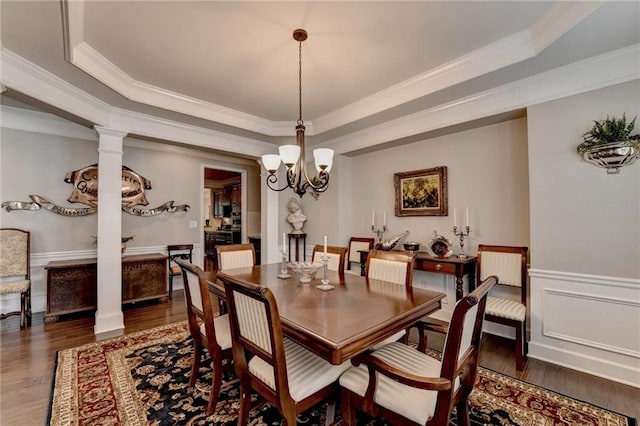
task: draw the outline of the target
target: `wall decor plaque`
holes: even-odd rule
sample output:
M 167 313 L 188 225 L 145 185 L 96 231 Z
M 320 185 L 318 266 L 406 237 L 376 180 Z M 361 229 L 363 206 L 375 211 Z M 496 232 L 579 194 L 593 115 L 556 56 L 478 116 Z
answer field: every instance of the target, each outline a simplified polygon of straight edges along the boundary
M 65 174 L 64 181 L 73 185 L 73 191 L 67 200 L 71 203 L 80 203 L 89 207 L 77 208 L 60 206 L 48 200 L 42 196 L 33 194 L 29 196 L 32 201 L 7 201 L 2 203 L 2 207 L 8 212 L 15 210 L 39 210 L 43 208 L 57 214 L 65 216 L 84 216 L 97 212 L 99 171 L 97 163 Z M 155 208 L 139 208 L 149 204 L 145 192 L 152 189 L 151 181 L 140 175 L 126 166 L 122 166 L 122 183 L 121 187 L 122 197 L 122 210 L 130 214 L 140 216 L 153 216 L 165 212 L 172 213 L 180 211 L 188 211 L 190 206 L 186 204 L 180 205 L 174 205 L 174 201 L 168 201 Z

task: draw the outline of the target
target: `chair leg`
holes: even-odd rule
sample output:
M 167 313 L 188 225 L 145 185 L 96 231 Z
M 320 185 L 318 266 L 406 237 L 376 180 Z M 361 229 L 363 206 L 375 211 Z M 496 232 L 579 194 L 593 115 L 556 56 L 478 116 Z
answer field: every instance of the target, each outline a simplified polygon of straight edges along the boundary
M 170 300 L 172 299 L 173 285 L 173 275 L 170 275 L 169 278 L 169 283 L 168 296 Z
M 213 414 L 215 410 L 222 383 L 222 366 L 217 366 L 212 363 L 213 370 L 214 376 L 212 382 L 210 393 L 209 401 L 207 409 L 207 415 L 209 416 Z
M 26 293 L 26 317 L 27 327 L 30 327 L 32 322 L 32 316 L 31 295 L 31 287 L 29 287 Z
M 467 398 L 463 398 L 456 406 L 456 410 L 458 421 L 458 426 L 470 426 L 469 414 L 468 403 Z
M 356 413 L 355 408 L 351 400 L 351 392 L 344 389 L 342 390 L 341 400 L 343 423 L 346 426 L 356 426 Z
M 192 389 L 194 387 L 197 381 L 200 366 L 202 351 L 202 344 L 194 339 L 194 356 L 192 365 L 192 369 L 190 378 L 189 385 Z
M 247 381 L 241 381 L 241 398 L 239 411 L 238 416 L 237 425 L 244 426 L 248 424 L 250 408 L 251 404 L 251 387 Z
M 23 292 L 19 294 L 21 299 L 20 303 L 21 307 L 20 308 L 20 328 L 22 329 L 26 328 L 26 300 L 27 302 L 26 292 Z
M 515 350 L 516 354 L 516 371 L 522 371 L 525 362 L 526 356 L 526 351 L 525 332 L 525 324 L 523 321 L 516 329 L 516 340 L 515 344 L 516 346 Z

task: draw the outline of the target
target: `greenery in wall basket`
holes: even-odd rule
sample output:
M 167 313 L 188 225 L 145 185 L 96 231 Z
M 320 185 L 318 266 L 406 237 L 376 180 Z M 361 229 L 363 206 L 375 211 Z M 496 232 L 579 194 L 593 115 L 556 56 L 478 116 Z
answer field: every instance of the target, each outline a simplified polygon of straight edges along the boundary
M 590 131 L 586 132 L 583 136 L 584 141 L 577 146 L 577 151 L 581 156 L 602 145 L 618 142 L 640 151 L 640 135 L 631 135 L 635 125 L 636 117 L 627 124 L 625 114 L 621 118 L 611 117 L 607 116 L 606 120 L 598 121 L 594 121 L 594 125 Z

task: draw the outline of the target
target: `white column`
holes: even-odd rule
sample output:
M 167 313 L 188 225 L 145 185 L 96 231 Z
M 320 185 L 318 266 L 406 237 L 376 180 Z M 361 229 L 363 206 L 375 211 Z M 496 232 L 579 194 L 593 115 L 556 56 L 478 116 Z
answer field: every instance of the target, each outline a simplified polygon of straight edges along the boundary
M 121 203 L 123 140 L 127 133 L 96 126 L 96 130 L 99 134 L 99 155 L 98 216 L 97 277 L 97 310 L 95 316 L 94 334 L 101 335 L 108 333 L 105 337 L 122 334 L 124 330 L 124 325 L 122 309 L 121 238 L 122 208 Z
M 266 184 L 266 179 L 269 173 L 264 168 L 260 160 L 257 160 L 261 167 L 260 183 L 261 197 L 261 264 L 276 263 L 281 261 L 280 255 L 278 251 L 278 247 L 280 243 L 279 236 L 280 235 L 278 227 L 279 221 L 279 193 L 268 188 Z M 280 178 L 278 183 L 282 184 Z

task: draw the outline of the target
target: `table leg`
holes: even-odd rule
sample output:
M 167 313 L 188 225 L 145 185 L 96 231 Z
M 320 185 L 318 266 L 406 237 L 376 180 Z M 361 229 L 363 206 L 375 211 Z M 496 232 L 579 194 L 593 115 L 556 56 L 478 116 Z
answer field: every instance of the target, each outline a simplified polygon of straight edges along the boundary
M 458 274 L 457 276 L 456 274 L 456 300 L 458 301 L 462 299 L 463 295 L 463 275 Z

